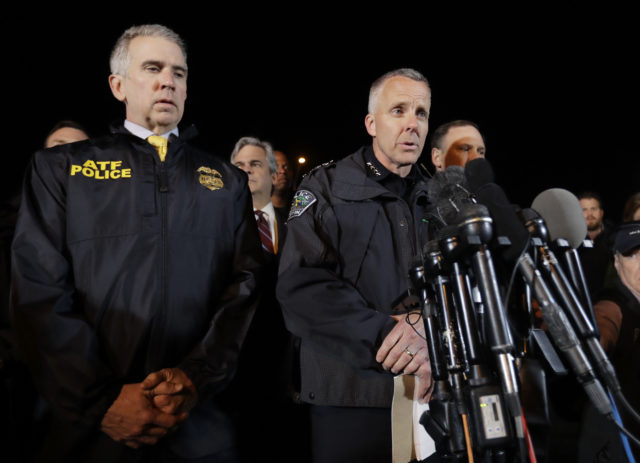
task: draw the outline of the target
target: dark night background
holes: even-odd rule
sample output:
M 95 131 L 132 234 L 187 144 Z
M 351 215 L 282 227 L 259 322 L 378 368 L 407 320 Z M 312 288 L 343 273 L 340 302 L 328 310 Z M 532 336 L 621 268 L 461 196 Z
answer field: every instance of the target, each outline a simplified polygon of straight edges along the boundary
M 432 87 L 431 129 L 448 120 L 462 118 L 477 122 L 486 138 L 488 157 L 511 201 L 527 208 L 537 193 L 557 186 L 571 190 L 594 189 L 604 195 L 606 216 L 619 221 L 625 197 L 640 189 L 637 133 L 639 95 L 636 68 L 638 39 L 630 12 L 582 11 L 502 11 L 495 16 L 464 12 L 419 12 L 410 4 L 388 5 L 389 10 L 372 17 L 346 18 L 341 10 L 315 4 L 281 13 L 257 10 L 243 3 L 237 11 L 197 10 L 182 13 L 138 14 L 120 4 L 118 13 L 102 15 L 97 11 L 39 12 L 37 20 L 21 14 L 6 15 L 2 21 L 7 67 L 3 76 L 5 138 L 11 142 L 2 166 L 2 192 L 5 197 L 17 187 L 30 155 L 41 146 L 50 127 L 60 119 L 74 119 L 85 125 L 94 136 L 107 132 L 109 123 L 123 119 L 124 109 L 108 89 L 108 58 L 112 45 L 123 30 L 133 24 L 160 22 L 176 30 L 187 41 L 190 73 L 187 104 L 183 124 L 195 123 L 205 138 L 199 142 L 226 159 L 238 137 L 252 135 L 266 139 L 289 155 L 305 154 L 313 165 L 350 154 L 369 139 L 364 127 L 369 84 L 382 73 L 400 67 L 414 67 L 427 75 Z M 431 168 L 427 147 L 422 162 Z

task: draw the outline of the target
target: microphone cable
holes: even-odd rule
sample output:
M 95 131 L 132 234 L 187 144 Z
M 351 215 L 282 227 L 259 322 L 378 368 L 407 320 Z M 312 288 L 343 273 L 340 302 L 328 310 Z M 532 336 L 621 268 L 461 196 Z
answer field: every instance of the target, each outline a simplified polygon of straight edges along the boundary
M 613 419 L 612 421 L 621 432 L 622 433 L 637 447 L 640 448 L 640 440 L 637 438 L 631 433 L 620 423 L 617 420 Z
M 632 434 L 620 423 L 616 420 L 612 419 L 613 422 L 620 431 L 637 447 L 640 448 L 640 440 L 637 438 Z
M 522 419 L 524 432 L 529 458 L 530 463 L 538 463 L 536 458 L 533 444 L 526 422 L 525 414 L 523 408 L 522 413 Z
M 423 319 L 423 317 L 422 313 L 416 311 L 406 312 L 405 322 L 412 327 L 412 328 L 417 335 L 422 339 L 426 341 L 427 340 L 426 335 L 421 334 L 417 328 L 416 329 L 416 325 Z M 410 317 L 412 315 L 416 315 L 416 320 L 412 321 Z
M 462 418 L 464 434 L 466 446 L 467 453 L 468 463 L 474 463 L 473 448 L 469 428 L 468 418 L 466 413 L 461 413 L 461 418 Z
M 630 463 L 636 463 L 636 462 L 629 444 L 629 439 L 625 433 L 619 430 L 620 437 L 626 454 Z M 617 425 L 617 423 L 622 423 L 622 420 L 617 408 L 613 397 L 609 390 L 610 401 L 611 399 L 614 417 L 614 421 Z
M 639 423 L 640 423 L 640 415 L 631 405 L 623 394 L 621 390 L 617 391 L 614 392 L 616 392 L 615 396 L 622 404 L 625 410 L 630 414 L 633 419 Z

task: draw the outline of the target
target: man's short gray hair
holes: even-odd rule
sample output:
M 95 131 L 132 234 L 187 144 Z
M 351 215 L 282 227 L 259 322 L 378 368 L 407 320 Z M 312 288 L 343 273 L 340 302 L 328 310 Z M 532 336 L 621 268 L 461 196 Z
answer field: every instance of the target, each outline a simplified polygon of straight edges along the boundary
M 119 38 L 113 48 L 110 58 L 110 70 L 112 74 L 126 75 L 130 64 L 129 44 L 135 37 L 157 37 L 164 38 L 174 43 L 180 47 L 186 63 L 187 56 L 186 49 L 186 44 L 180 36 L 172 30 L 165 26 L 157 24 L 143 25 L 129 27 Z
M 246 136 L 241 138 L 237 141 L 235 146 L 230 157 L 231 164 L 233 162 L 234 158 L 243 147 L 248 145 L 262 148 L 266 154 L 266 160 L 271 174 L 277 173 L 278 168 L 273 148 L 271 144 L 266 141 L 262 141 L 257 138 L 253 137 Z
M 370 88 L 368 104 L 368 111 L 370 114 L 374 113 L 377 106 L 379 95 L 384 83 L 390 78 L 398 76 L 406 77 L 415 81 L 425 83 L 428 89 L 430 86 L 425 76 L 418 71 L 410 68 L 401 68 L 386 73 L 374 81 Z

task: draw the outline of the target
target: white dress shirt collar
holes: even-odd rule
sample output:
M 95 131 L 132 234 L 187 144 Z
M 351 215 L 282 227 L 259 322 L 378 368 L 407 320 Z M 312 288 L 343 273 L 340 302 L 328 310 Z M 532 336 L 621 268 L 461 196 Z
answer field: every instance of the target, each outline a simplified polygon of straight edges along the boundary
M 124 125 L 125 128 L 134 135 L 138 137 L 143 139 L 147 139 L 148 137 L 156 134 L 146 128 L 139 125 L 128 120 L 125 120 Z M 179 132 L 177 127 L 164 134 L 159 135 L 167 139 L 169 139 L 170 134 L 174 134 L 175 136 L 179 136 Z

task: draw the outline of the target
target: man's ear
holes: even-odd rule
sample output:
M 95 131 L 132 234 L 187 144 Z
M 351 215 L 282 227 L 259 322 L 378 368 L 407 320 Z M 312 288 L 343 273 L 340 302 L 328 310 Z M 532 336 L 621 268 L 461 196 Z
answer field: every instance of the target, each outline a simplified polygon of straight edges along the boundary
M 436 167 L 436 170 L 444 170 L 444 163 L 443 154 L 441 150 L 437 148 L 433 147 L 431 152 L 431 156 L 433 165 Z
M 109 84 L 112 92 L 115 98 L 122 102 L 126 102 L 126 96 L 124 87 L 123 78 L 120 74 L 111 74 L 109 77 Z
M 370 136 L 375 137 L 376 135 L 375 121 L 375 117 L 371 114 L 367 114 L 365 118 L 365 126 L 367 131 Z

